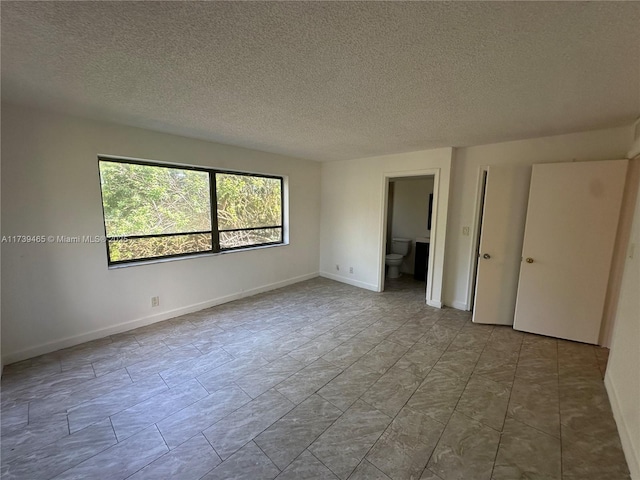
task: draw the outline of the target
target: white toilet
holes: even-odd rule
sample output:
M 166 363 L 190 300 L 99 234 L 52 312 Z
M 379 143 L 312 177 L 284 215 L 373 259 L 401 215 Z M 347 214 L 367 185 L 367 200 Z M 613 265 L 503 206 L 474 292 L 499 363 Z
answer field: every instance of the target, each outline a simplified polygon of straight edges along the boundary
M 402 263 L 403 259 L 409 252 L 411 244 L 411 240 L 406 238 L 392 238 L 391 253 L 386 255 L 385 259 L 385 263 L 388 267 L 387 278 L 396 278 L 400 277 L 399 267 Z

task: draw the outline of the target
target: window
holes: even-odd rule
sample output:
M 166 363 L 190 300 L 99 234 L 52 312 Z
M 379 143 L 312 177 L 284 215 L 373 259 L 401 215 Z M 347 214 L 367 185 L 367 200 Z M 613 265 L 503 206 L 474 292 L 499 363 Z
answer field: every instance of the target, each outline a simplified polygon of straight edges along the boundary
M 145 260 L 223 251 L 283 243 L 283 177 L 270 176 L 118 159 L 99 158 L 99 165 L 108 260 L 109 265 Z
M 238 248 L 255 245 L 282 242 L 282 178 L 215 172 L 216 186 L 217 219 L 220 249 Z

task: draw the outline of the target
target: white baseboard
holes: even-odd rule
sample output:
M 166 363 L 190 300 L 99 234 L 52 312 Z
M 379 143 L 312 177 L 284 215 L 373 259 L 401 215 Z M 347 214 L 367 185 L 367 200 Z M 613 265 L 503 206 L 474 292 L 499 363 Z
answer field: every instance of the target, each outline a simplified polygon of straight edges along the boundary
M 453 308 L 466 311 L 470 311 L 470 310 L 466 303 L 461 302 L 457 301 L 453 301 L 451 305 L 452 307 Z
M 632 159 L 639 155 L 640 155 L 640 136 L 636 137 L 632 146 L 627 155 L 627 158 Z M 637 132 L 640 127 L 640 119 L 638 119 L 634 124 L 636 130 Z
M 640 452 L 635 448 L 640 448 L 640 444 L 634 447 L 631 436 L 629 432 L 623 417 L 618 396 L 614 384 L 612 384 L 608 375 L 605 375 L 604 383 L 607 391 L 623 449 L 631 475 L 631 480 L 640 480 Z
M 344 283 L 361 288 L 373 291 L 378 293 L 378 286 L 371 284 L 352 279 L 348 277 L 343 276 L 321 271 L 319 274 L 322 277 Z
M 438 301 L 426 300 L 427 305 L 438 308 L 442 308 L 443 306 L 442 302 Z
M 124 332 L 182 315 L 187 314 L 272 290 L 315 278 L 319 276 L 318 272 L 312 273 L 265 285 L 248 290 L 205 301 L 152 315 L 128 321 L 82 334 L 71 336 L 7 354 L 2 357 L 2 366 L 37 356 L 108 336 Z

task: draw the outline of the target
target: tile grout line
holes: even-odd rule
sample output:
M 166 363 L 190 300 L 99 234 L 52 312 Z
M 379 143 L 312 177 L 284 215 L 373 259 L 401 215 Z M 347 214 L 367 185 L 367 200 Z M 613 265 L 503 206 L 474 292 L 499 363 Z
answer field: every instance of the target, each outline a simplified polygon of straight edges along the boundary
M 391 419 L 391 421 L 376 440 L 368 450 L 363 457 L 360 463 L 364 460 L 365 460 L 367 456 L 382 436 L 391 426 L 401 410 L 405 407 L 406 407 L 409 401 L 411 398 L 424 382 L 427 378 L 428 374 L 425 377 L 407 400 L 396 414 Z M 445 430 L 448 423 L 448 421 L 444 425 L 442 430 L 439 436 L 437 441 L 436 441 L 433 449 L 422 471 L 423 473 L 425 468 L 427 468 L 427 466 Z M 362 394 L 358 399 L 366 403 L 373 408 L 377 410 L 379 410 L 378 409 L 361 398 L 365 393 L 377 383 L 377 380 L 373 385 Z M 400 357 L 385 373 L 385 374 L 392 368 L 393 368 L 402 357 Z M 442 353 L 438 359 L 439 360 L 446 351 L 448 349 L 443 349 Z M 437 360 L 429 371 L 429 373 L 435 368 L 435 364 L 437 364 Z M 447 346 L 448 347 L 452 343 L 455 338 L 454 336 Z M 375 467 L 379 470 L 380 470 L 375 464 L 371 464 Z M 433 327 L 436 324 L 434 323 L 429 330 L 430 331 Z M 411 407 L 407 407 L 408 408 L 413 411 L 414 411 Z M 418 343 L 418 339 L 414 345 Z M 438 420 L 432 419 L 436 422 Z M 426 336 L 427 332 L 426 334 L 422 336 Z M 455 406 L 454 409 L 455 411 Z
M 261 452 L 276 468 L 279 472 L 279 473 L 276 477 L 286 469 L 281 469 L 267 454 L 260 446 L 259 444 L 255 442 L 256 436 L 251 440 L 244 445 L 240 449 L 235 452 L 234 453 L 234 454 L 238 452 L 243 448 L 251 443 L 253 443 Z M 229 458 L 231 458 L 232 454 Z M 269 428 L 268 426 L 267 429 Z M 261 432 L 262 433 L 265 431 Z
M 343 416 L 345 412 L 344 412 L 334 405 L 336 409 L 342 412 L 336 419 L 313 439 L 304 449 L 301 453 L 300 453 L 284 467 L 281 471 L 283 472 L 305 452 L 307 451 L 317 459 L 321 463 L 324 465 L 324 462 L 315 456 L 309 449 L 322 434 L 328 430 Z M 290 413 L 297 408 L 309 398 L 313 395 L 317 394 L 317 392 L 311 395 L 297 405 L 290 411 L 279 419 L 274 422 L 253 438 L 254 443 L 262 450 L 262 449 L 255 440 L 259 436 L 285 417 Z M 263 451 L 263 452 L 273 463 L 275 466 L 275 463 L 267 453 Z M 324 401 L 333 405 L 327 400 L 323 399 Z M 330 470 L 330 468 L 325 465 Z
M 455 405 L 452 410 L 447 421 L 444 425 L 444 428 L 439 436 L 437 441 L 422 472 L 426 469 L 430 471 L 432 470 L 427 467 L 442 438 L 453 415 L 456 411 L 458 405 L 465 391 L 482 354 L 486 348 L 488 342 L 488 338 L 475 363 L 473 368 L 465 384 L 465 386 L 457 400 Z M 448 350 L 449 346 L 455 339 L 460 333 L 461 328 L 456 335 L 447 346 L 442 355 Z M 432 368 L 439 372 L 441 371 L 436 368 L 437 364 Z M 457 412 L 469 418 L 471 418 L 461 412 Z M 480 422 L 482 425 L 485 425 Z M 493 472 L 493 465 L 492 470 Z M 495 457 L 494 460 L 495 463 Z
M 560 364 L 559 345 L 556 339 L 556 368 L 558 372 L 557 382 L 558 394 L 558 415 L 559 427 L 560 443 L 559 441 L 560 449 L 560 478 L 563 479 L 564 475 L 563 442 L 562 413 L 561 400 L 560 373 Z
M 505 413 L 505 417 L 503 420 L 502 427 L 499 433 L 500 435 L 499 440 L 494 457 L 491 472 L 491 477 L 493 477 L 493 473 L 495 469 L 497 459 L 500 449 L 502 442 L 504 430 L 504 425 L 508 416 L 509 407 L 511 400 L 513 389 L 515 382 L 515 378 L 520 360 L 520 355 L 521 355 L 524 342 L 524 337 L 522 337 L 520 343 L 518 351 L 518 359 L 516 363 L 516 367 L 514 373 L 513 381 L 509 390 L 509 397 L 507 401 L 507 407 Z
M 300 457 L 305 451 L 307 451 L 319 462 L 333 474 L 339 479 L 340 478 L 336 472 L 335 472 L 328 466 L 319 458 L 315 455 L 308 449 L 309 447 L 307 447 L 296 459 Z M 288 469 L 288 466 L 295 462 L 295 460 L 294 459 L 287 467 Z M 315 440 L 309 445 L 310 446 L 315 442 Z
M 76 467 L 84 463 L 110 449 L 116 446 L 120 443 L 118 440 L 110 418 L 108 417 L 110 425 L 114 434 L 115 443 L 106 447 L 102 450 L 94 453 L 94 454 L 79 462 L 74 464 L 68 468 L 58 474 L 53 478 L 55 478 Z M 78 433 L 87 428 L 91 427 L 91 425 L 79 430 L 73 434 L 70 434 L 70 436 Z
M 464 389 L 466 389 L 466 383 L 465 386 L 461 393 L 446 422 L 437 440 L 431 453 L 428 458 L 422 471 L 421 476 L 423 475 L 425 470 L 432 472 L 428 467 L 428 465 L 443 436 L 445 431 L 454 412 L 460 399 L 464 393 Z M 450 344 L 453 342 L 459 333 L 459 330 L 456 334 L 447 345 L 440 356 L 431 369 L 429 373 L 435 369 L 438 372 L 442 373 L 436 366 L 438 362 L 442 357 L 448 349 Z M 480 356 L 477 360 L 479 361 Z M 424 380 L 426 381 L 427 376 Z M 435 475 L 440 477 L 437 474 Z M 475 370 L 475 364 L 474 367 Z M 476 364 L 477 366 L 477 361 Z M 468 379 L 467 382 L 468 384 Z
M 276 316 L 273 310 L 269 310 L 269 318 L 264 318 L 263 320 L 255 318 L 248 322 L 243 323 L 254 336 L 258 332 L 265 332 L 265 339 L 267 338 L 272 339 L 270 332 L 273 331 L 275 335 L 274 339 L 267 342 L 269 344 L 277 344 L 279 339 L 287 336 L 287 334 L 280 334 L 284 329 L 284 324 L 293 325 L 303 325 L 299 322 L 294 322 L 294 315 L 290 316 L 290 321 L 285 320 L 284 312 L 278 312 Z M 315 291 L 320 292 L 321 296 L 316 303 L 317 303 L 320 308 L 324 307 L 323 312 L 331 312 L 331 305 L 335 305 L 337 301 L 340 301 L 341 295 L 344 295 L 345 289 L 332 289 L 323 292 L 323 288 L 327 286 L 327 283 L 323 283 L 319 286 L 313 288 L 313 290 L 309 288 L 301 289 L 297 289 L 287 296 L 286 307 L 289 308 L 295 305 L 295 303 L 301 301 L 307 294 L 312 295 Z M 367 306 L 365 310 L 370 310 L 372 314 L 381 320 L 385 318 L 385 312 L 394 309 L 397 305 L 410 300 L 409 295 L 399 290 L 402 296 L 403 297 L 390 295 L 378 301 L 378 297 L 374 298 L 364 295 L 359 295 L 355 301 L 362 302 L 366 302 Z M 397 327 L 380 340 L 366 352 L 344 369 L 339 366 L 335 366 L 341 371 L 336 376 L 330 379 L 322 386 L 316 389 L 314 393 L 313 393 L 305 398 L 309 398 L 312 395 L 317 395 L 322 398 L 330 404 L 333 405 L 331 401 L 325 399 L 318 392 L 328 384 L 332 382 L 336 378 L 360 360 L 364 356 L 376 348 L 381 342 L 386 341 L 404 347 L 403 343 L 399 343 L 394 339 L 389 339 L 389 337 L 409 323 L 411 320 L 405 320 L 402 324 L 398 324 L 404 319 L 399 317 L 389 318 L 389 324 Z M 428 464 L 431 459 L 434 452 L 441 441 L 444 431 L 451 420 L 451 416 L 455 412 L 464 393 L 467 389 L 471 379 L 476 374 L 475 371 L 483 354 L 489 350 L 490 345 L 487 340 L 484 344 L 480 354 L 473 365 L 473 367 L 469 376 L 464 384 L 464 387 L 453 408 L 452 414 L 449 417 L 444 426 L 443 430 L 435 443 L 435 445 L 422 471 L 432 471 L 428 468 Z M 407 404 L 416 391 L 425 381 L 433 371 L 440 371 L 435 367 L 456 337 L 457 337 L 466 330 L 462 327 L 461 329 L 457 329 L 454 338 L 448 343 L 446 348 L 441 352 L 438 358 L 426 373 L 424 377 L 421 374 L 416 376 L 420 381 L 417 388 L 411 394 L 406 402 L 401 406 L 399 411 L 407 407 Z M 336 317 L 344 321 L 334 326 L 326 332 L 320 335 L 331 333 L 336 334 L 336 338 L 339 338 L 339 331 L 343 329 L 348 332 L 347 325 L 352 321 L 360 314 L 357 313 L 350 312 L 344 316 L 340 315 L 336 315 Z M 495 468 L 495 464 L 502 440 L 502 433 L 504 430 L 504 422 L 509 418 L 513 418 L 508 415 L 508 409 L 512 399 L 514 383 L 515 383 L 516 374 L 514 371 L 514 373 L 509 391 L 509 396 L 507 400 L 507 411 L 502 423 L 502 428 L 500 432 L 500 437 L 494 458 L 492 469 L 492 474 Z M 412 343 L 412 345 L 407 347 L 407 351 L 389 367 L 384 370 L 384 373 L 379 376 L 376 381 L 365 390 L 356 400 L 357 401 L 361 400 L 372 408 L 376 408 L 375 407 L 361 399 L 379 380 L 382 376 L 387 374 L 389 370 L 396 367 L 401 358 L 418 343 L 419 339 L 417 341 Z M 342 418 L 343 418 L 345 413 L 354 405 L 352 403 L 346 407 L 344 411 L 336 406 L 339 411 L 339 416 L 324 431 L 317 435 L 315 439 L 302 452 L 308 451 L 318 462 L 326 467 L 324 463 L 315 457 L 312 452 L 309 451 L 310 446 L 332 426 Z M 393 422 L 397 417 L 399 413 L 396 413 L 391 420 L 391 421 L 383 430 L 382 434 L 374 441 L 373 445 L 369 448 L 356 467 L 356 470 L 366 459 L 366 457 L 384 434 L 391 426 Z M 269 389 L 270 390 L 278 391 L 277 387 L 301 371 L 317 362 L 320 358 L 331 364 L 331 362 L 329 362 L 323 358 L 322 354 L 319 358 L 307 365 L 303 365 L 302 369 L 298 370 L 290 375 L 279 383 Z M 526 343 L 525 341 L 527 337 L 522 337 L 520 340 L 518 355 L 518 359 L 516 363 L 516 372 L 521 364 L 522 359 L 521 356 Z M 234 316 L 238 318 L 238 319 L 249 318 L 250 311 L 244 312 L 247 306 L 246 300 L 238 303 L 234 308 L 242 306 L 243 310 L 244 311 Z M 35 409 L 35 404 L 30 401 L 26 401 L 27 413 L 27 425 L 31 424 L 31 418 Z M 373 323 L 364 328 L 357 333 L 345 339 L 329 352 L 333 351 L 348 342 L 361 333 L 368 330 L 374 322 Z M 559 352 L 561 347 L 558 341 L 555 341 L 556 361 L 556 368 L 558 372 L 562 363 Z M 132 380 L 131 375 L 127 367 L 130 367 L 139 362 L 134 362 L 134 363 L 123 368 L 131 384 L 137 383 Z M 194 376 L 192 378 L 196 380 L 198 386 L 204 389 L 208 394 L 207 396 L 211 395 L 216 392 L 209 392 L 202 384 L 198 378 Z M 535 427 L 532 427 L 525 422 L 520 421 L 514 418 L 514 421 L 522 423 L 543 434 L 548 435 L 550 434 Z M 275 297 L 268 295 L 258 297 L 262 301 L 267 302 Z M 226 418 L 234 412 L 246 405 L 246 403 L 239 407 L 218 420 L 214 424 Z M 557 379 L 558 397 L 560 397 L 560 391 L 561 379 L 559 373 Z M 180 409 L 167 416 L 169 417 L 179 412 L 197 402 L 198 400 Z M 205 356 L 204 352 L 192 343 L 190 343 L 194 350 Z M 596 349 L 591 349 L 592 356 L 595 356 L 596 362 L 599 365 Z M 164 378 L 160 375 L 163 382 L 167 389 L 163 390 L 164 392 L 171 390 Z M 94 378 L 97 378 L 94 362 L 90 362 L 94 376 Z M 303 454 L 299 454 L 286 467 L 282 469 L 283 471 L 299 458 Z M 115 431 L 110 415 L 108 416 L 110 423 L 111 430 L 112 430 L 115 437 Z M 267 430 L 273 425 L 282 419 L 286 414 L 284 415 L 267 427 L 263 431 Z M 562 450 L 561 452 L 561 475 L 564 476 L 565 474 L 562 462 Z M 70 431 L 69 416 L 67 412 L 66 418 L 67 422 L 67 430 Z M 562 425 L 560 425 L 560 446 L 562 449 Z M 202 434 L 206 428 L 193 435 L 190 439 Z M 558 409 L 559 418 L 561 419 L 560 413 L 562 409 L 561 407 L 561 403 L 559 400 Z M 321 315 L 314 316 L 317 317 L 315 321 L 317 323 L 322 321 Z M 235 331 L 239 334 L 242 333 L 240 329 L 231 329 L 225 331 Z M 384 300 L 392 300 L 393 304 L 386 304 L 381 301 Z M 133 336 L 134 341 L 138 344 L 139 348 L 141 345 L 135 336 Z M 74 434 L 79 432 L 94 425 L 94 424 L 86 426 Z M 164 436 L 160 431 L 164 444 L 168 445 Z M 349 294 L 360 293 L 350 289 L 348 291 Z M 245 391 L 241 388 L 234 382 L 234 384 L 239 388 L 238 393 Z M 115 353 L 107 358 L 115 358 L 119 353 Z M 267 362 L 267 365 L 277 360 L 277 358 L 275 358 Z M 472 418 L 467 415 L 460 413 L 464 418 Z M 277 320 L 283 318 L 283 322 L 272 320 L 272 317 Z M 293 409 L 297 408 L 302 402 L 294 405 Z M 262 432 L 251 439 L 255 444 L 255 438 L 262 433 Z M 269 458 L 264 452 L 261 447 L 258 446 L 261 452 Z M 312 338 L 307 343 L 313 342 L 317 337 Z M 119 444 L 116 435 L 115 440 L 115 445 Z M 291 352 L 288 352 L 284 355 L 280 355 L 278 358 L 281 358 Z M 58 360 L 60 370 L 62 365 L 60 362 L 63 360 Z M 437 322 L 437 321 L 428 329 L 431 330 Z M 159 431 L 157 423 L 153 426 Z M 269 303 L 264 303 L 263 306 L 268 307 Z M 410 370 L 403 370 L 409 373 L 414 373 Z M 153 344 L 145 343 L 145 346 L 150 346 Z M 249 402 L 255 399 L 250 396 Z M 141 402 L 139 402 L 134 405 L 126 408 L 131 408 Z M 372 468 L 378 469 L 375 465 L 372 464 Z M 212 445 L 206 437 L 205 437 L 209 445 Z M 161 340 L 161 343 L 166 344 L 165 340 Z M 393 294 L 397 294 L 399 292 L 394 290 Z M 240 358 L 233 355 L 230 356 L 233 358 Z M 427 334 L 425 333 L 419 338 L 422 338 Z M 114 344 L 113 339 L 110 339 L 112 344 Z M 216 450 L 211 446 L 213 450 L 217 454 Z M 226 325 L 231 325 L 228 321 Z M 147 398 L 153 398 L 153 395 Z M 363 370 L 369 371 L 367 368 Z M 416 314 L 419 312 L 416 309 Z M 299 327 L 304 329 L 304 326 Z M 163 392 L 158 392 L 158 395 Z M 400 339 L 405 338 L 401 336 Z M 483 425 L 485 423 L 479 422 Z M 490 339 L 491 335 L 487 338 Z M 233 338 L 231 336 L 227 338 Z M 179 383 L 181 386 L 182 382 Z M 255 330 L 257 328 L 260 330 Z M 171 340 L 166 341 L 171 342 Z M 256 398 L 260 396 L 259 394 Z M 164 337 L 168 338 L 172 337 Z

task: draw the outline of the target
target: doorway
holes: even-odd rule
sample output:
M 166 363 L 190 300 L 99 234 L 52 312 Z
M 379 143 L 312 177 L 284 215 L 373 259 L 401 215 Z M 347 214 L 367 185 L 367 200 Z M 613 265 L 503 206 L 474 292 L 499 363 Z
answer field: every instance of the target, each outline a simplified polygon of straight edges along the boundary
M 478 323 L 512 325 L 521 259 L 521 249 L 531 170 L 528 165 L 492 165 L 484 169 L 481 175 L 478 216 L 477 229 L 474 236 L 474 280 L 471 285 L 472 321 Z
M 424 301 L 428 300 L 429 275 L 430 271 L 432 241 L 435 237 L 436 222 L 435 218 L 436 178 L 435 174 L 423 175 L 395 176 L 386 178 L 385 214 L 383 250 L 384 258 L 388 254 L 400 252 L 393 249 L 408 243 L 401 241 L 394 243 L 394 238 L 408 240 L 409 250 L 403 257 L 399 266 L 400 278 L 390 278 L 388 272 L 390 267 L 382 260 L 381 281 L 382 289 L 421 290 L 420 298 Z
M 479 196 L 477 204 L 476 219 L 477 228 L 473 240 L 474 240 L 474 244 L 472 260 L 472 267 L 470 270 L 472 273 L 470 287 L 470 310 L 473 311 L 475 303 L 476 286 L 477 278 L 477 264 L 480 253 L 480 240 L 482 233 L 483 218 L 487 179 L 487 168 L 485 167 L 480 170 L 480 179 Z

